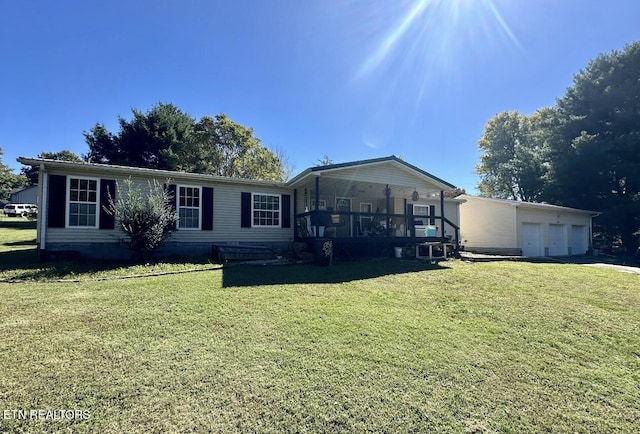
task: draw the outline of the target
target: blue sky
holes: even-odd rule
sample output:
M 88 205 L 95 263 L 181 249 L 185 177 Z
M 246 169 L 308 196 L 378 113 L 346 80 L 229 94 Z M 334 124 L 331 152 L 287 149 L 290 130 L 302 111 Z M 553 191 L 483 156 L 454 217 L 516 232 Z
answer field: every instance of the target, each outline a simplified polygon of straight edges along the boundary
M 500 111 L 518 110 L 526 114 L 553 103 L 572 82 L 572 77 L 598 54 L 618 50 L 640 38 L 640 2 L 633 0 L 592 1 L 588 0 L 279 0 L 189 1 L 148 0 L 71 1 L 30 0 L 1 2 L 0 24 L 0 146 L 4 151 L 3 162 L 18 170 L 16 157 L 69 149 L 79 154 L 88 152 L 82 133 L 99 121 L 115 132 L 119 115 L 129 119 L 131 107 L 146 111 L 158 102 L 172 103 L 195 118 L 222 113 L 252 129 L 265 146 L 283 151 L 297 174 L 326 155 L 336 163 L 394 154 L 472 193 L 478 180 L 473 170 L 479 159 L 477 144 L 486 122 Z

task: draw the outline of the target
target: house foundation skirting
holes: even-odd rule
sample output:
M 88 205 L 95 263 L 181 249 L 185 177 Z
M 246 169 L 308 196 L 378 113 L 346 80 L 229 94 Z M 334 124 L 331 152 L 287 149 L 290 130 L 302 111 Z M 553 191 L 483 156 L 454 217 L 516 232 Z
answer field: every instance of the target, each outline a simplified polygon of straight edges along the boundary
M 42 249 L 40 252 L 40 259 L 45 261 L 50 260 L 66 260 L 70 259 L 83 258 L 107 260 L 129 260 L 133 258 L 133 252 L 125 247 L 117 245 L 116 243 L 47 243 L 46 250 Z M 188 257 L 199 256 L 211 256 L 214 243 L 210 242 L 193 243 L 181 242 L 166 242 L 154 253 L 153 258 L 164 258 L 174 256 Z M 282 252 L 286 251 L 291 243 L 289 242 L 262 242 L 260 243 L 242 243 L 242 245 L 249 246 L 259 246 L 268 248 L 278 252 Z

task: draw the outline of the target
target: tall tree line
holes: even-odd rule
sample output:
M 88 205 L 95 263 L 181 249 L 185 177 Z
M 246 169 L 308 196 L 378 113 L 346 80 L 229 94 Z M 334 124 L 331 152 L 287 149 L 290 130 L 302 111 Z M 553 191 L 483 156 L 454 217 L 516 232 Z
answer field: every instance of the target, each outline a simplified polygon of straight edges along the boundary
M 595 221 L 601 233 L 614 242 L 619 242 L 628 254 L 637 251 L 640 232 L 640 42 L 634 42 L 622 50 L 600 55 L 574 76 L 573 83 L 557 101 L 555 106 L 543 108 L 528 116 L 517 112 L 501 112 L 487 123 L 479 144 L 482 156 L 476 169 L 481 178 L 478 189 L 484 196 L 550 203 L 598 211 L 603 214 Z
M 158 103 L 145 113 L 132 108 L 133 117 L 129 120 L 119 116 L 119 131 L 112 133 L 100 122 L 83 135 L 89 147 L 89 152 L 86 156 L 87 161 L 93 162 L 210 174 L 238 178 L 280 181 L 285 179 L 289 174 L 284 157 L 262 145 L 252 129 L 236 123 L 222 113 L 214 117 L 204 116 L 198 121 L 172 104 Z

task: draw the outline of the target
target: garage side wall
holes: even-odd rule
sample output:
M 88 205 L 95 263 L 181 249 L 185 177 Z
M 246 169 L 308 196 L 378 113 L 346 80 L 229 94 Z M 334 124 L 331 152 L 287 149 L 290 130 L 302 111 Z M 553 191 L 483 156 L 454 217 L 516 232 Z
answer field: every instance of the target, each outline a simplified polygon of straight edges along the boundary
M 465 250 L 480 253 L 514 255 L 520 254 L 520 249 L 517 244 L 516 227 L 516 208 L 511 204 L 466 196 L 466 202 L 461 204 L 459 209 L 460 215 L 461 239 Z

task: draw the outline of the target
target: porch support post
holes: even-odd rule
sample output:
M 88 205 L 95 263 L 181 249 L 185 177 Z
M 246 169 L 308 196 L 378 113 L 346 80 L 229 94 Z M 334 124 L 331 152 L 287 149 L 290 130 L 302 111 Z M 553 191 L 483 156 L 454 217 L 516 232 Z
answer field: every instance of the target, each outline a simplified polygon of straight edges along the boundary
M 297 189 L 294 189 L 293 192 L 293 210 L 294 220 L 296 220 L 296 215 L 298 214 L 297 197 Z M 294 228 L 297 227 L 296 223 L 295 225 L 294 223 Z
M 391 203 L 390 198 L 391 191 L 389 185 L 387 184 L 385 188 L 386 204 L 386 227 L 387 237 L 391 237 L 390 218 L 390 207 Z
M 319 211 L 320 181 L 319 182 L 320 177 L 316 175 L 315 180 L 315 205 L 314 212 L 316 215 L 316 219 L 315 217 L 316 223 L 317 223 L 318 218 L 317 213 L 319 213 Z M 319 237 L 319 228 L 318 223 L 314 226 L 315 237 Z
M 47 235 L 46 236 L 48 221 L 48 204 L 49 188 L 48 184 L 49 176 L 44 163 L 41 163 L 39 167 L 38 177 L 39 210 L 37 218 L 37 248 L 38 260 L 42 262 L 46 261 L 46 249 L 47 245 L 46 241 Z
M 445 219 L 445 215 L 444 208 L 445 210 L 444 203 L 444 193 L 441 189 L 440 194 L 440 206 L 441 226 L 441 237 L 444 238 L 445 236 L 445 222 L 444 217 Z
M 407 231 L 409 227 L 409 218 L 407 204 L 407 198 L 403 198 L 403 209 L 405 224 L 405 228 L 404 233 L 401 233 L 401 236 L 404 237 L 407 235 Z

